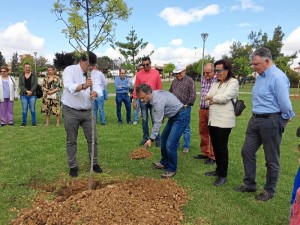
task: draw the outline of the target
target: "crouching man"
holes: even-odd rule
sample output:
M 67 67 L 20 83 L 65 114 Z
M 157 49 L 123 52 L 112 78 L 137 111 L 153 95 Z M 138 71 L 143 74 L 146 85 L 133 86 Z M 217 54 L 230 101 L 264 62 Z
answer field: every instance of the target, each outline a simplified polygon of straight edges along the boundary
M 154 168 L 159 169 L 165 169 L 165 173 L 161 174 L 161 178 L 169 178 L 175 176 L 177 168 L 177 150 L 180 138 L 187 126 L 190 122 L 190 115 L 189 111 L 184 106 L 173 94 L 167 91 L 159 90 L 152 91 L 151 87 L 146 84 L 142 84 L 136 87 L 136 93 L 141 102 L 152 105 L 152 113 L 154 121 L 150 137 L 150 139 L 145 142 L 144 147 L 150 147 L 158 134 L 162 125 L 163 121 L 165 117 L 169 118 L 167 123 L 162 133 L 161 138 L 161 158 L 160 162 L 154 162 L 153 164 Z

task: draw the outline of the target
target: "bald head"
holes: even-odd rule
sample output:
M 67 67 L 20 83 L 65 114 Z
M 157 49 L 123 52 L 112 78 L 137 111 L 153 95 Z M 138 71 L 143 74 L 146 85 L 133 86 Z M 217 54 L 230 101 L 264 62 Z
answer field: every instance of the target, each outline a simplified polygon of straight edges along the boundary
M 214 64 L 212 63 L 209 63 L 205 64 L 205 65 L 203 69 L 203 75 L 206 80 L 209 80 L 213 78 L 214 76 Z

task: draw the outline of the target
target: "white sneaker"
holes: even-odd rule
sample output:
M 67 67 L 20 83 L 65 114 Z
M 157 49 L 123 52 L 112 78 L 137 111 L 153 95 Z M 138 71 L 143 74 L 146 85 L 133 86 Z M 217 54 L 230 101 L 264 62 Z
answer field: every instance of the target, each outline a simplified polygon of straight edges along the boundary
M 135 121 L 134 120 L 133 125 L 137 125 L 137 121 Z
M 183 151 L 183 153 L 189 153 L 189 149 L 188 148 L 184 148 Z

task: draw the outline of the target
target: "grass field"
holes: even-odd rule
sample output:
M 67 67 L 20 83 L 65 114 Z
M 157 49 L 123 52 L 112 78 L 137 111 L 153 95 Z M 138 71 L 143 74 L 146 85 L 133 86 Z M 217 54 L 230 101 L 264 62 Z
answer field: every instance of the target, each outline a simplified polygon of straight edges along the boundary
M 295 173 L 297 169 L 297 146 L 299 142 L 295 134 L 296 129 L 300 124 L 299 115 L 300 107 L 299 100 L 292 99 L 294 110 L 297 115 L 287 126 L 283 136 L 281 152 L 281 172 L 276 194 L 274 198 L 267 202 L 256 201 L 253 194 L 244 194 L 233 191 L 234 186 L 242 184 L 243 174 L 243 166 L 240 152 L 244 139 L 246 127 L 251 114 L 251 94 L 242 94 L 238 97 L 246 102 L 247 107 L 242 116 L 237 119 L 237 125 L 232 131 L 230 136 L 229 151 L 230 160 L 229 165 L 228 181 L 223 187 L 216 187 L 212 185 L 214 178 L 204 176 L 204 172 L 214 170 L 215 166 L 204 165 L 202 161 L 193 159 L 194 155 L 199 154 L 198 115 L 199 96 L 192 110 L 191 131 L 192 129 L 191 150 L 189 154 L 182 153 L 182 149 L 178 149 L 179 161 L 177 174 L 174 178 L 186 191 L 190 197 L 189 202 L 183 208 L 185 216 L 183 224 L 189 224 L 240 225 L 244 224 L 259 225 L 275 225 L 288 224 L 289 208 L 289 202 Z M 29 188 L 35 184 L 48 184 L 60 179 L 69 179 L 65 148 L 65 132 L 63 126 L 56 129 L 53 116 L 51 126 L 44 128 L 45 116 L 40 114 L 41 100 L 37 101 L 37 108 L 38 127 L 29 126 L 20 129 L 21 119 L 21 105 L 20 101 L 15 102 L 15 126 L 0 127 L 0 141 L 1 145 L 0 154 L 0 224 L 9 224 L 16 214 L 14 209 L 29 207 L 37 194 L 36 190 Z M 162 172 L 151 169 L 151 163 L 160 159 L 160 150 L 154 147 L 150 149 L 154 152 L 154 157 L 143 160 L 130 160 L 128 156 L 138 145 L 142 138 L 141 121 L 135 126 L 125 124 L 118 127 L 114 97 L 105 102 L 107 122 L 106 126 L 97 125 L 99 142 L 99 161 L 104 170 L 104 174 L 95 176 L 100 179 L 110 177 L 151 177 L 159 179 Z M 78 141 L 78 158 L 81 177 L 88 177 L 89 163 L 85 140 L 80 130 Z M 257 180 L 259 191 L 261 191 L 265 182 L 265 161 L 261 148 L 257 156 Z M 248 84 L 239 92 L 251 92 L 252 85 Z M 168 89 L 170 82 L 164 82 L 163 89 Z M 109 92 L 113 93 L 113 84 L 109 84 Z M 292 88 L 291 93 L 296 94 L 297 90 Z M 125 118 L 124 105 L 122 114 Z

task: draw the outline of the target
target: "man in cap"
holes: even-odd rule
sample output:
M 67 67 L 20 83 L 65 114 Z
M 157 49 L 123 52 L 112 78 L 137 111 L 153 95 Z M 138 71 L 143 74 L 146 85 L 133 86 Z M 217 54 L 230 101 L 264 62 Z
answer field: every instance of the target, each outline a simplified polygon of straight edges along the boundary
M 191 77 L 187 76 L 186 75 L 186 66 L 182 64 L 177 64 L 173 72 L 176 78 L 173 81 L 169 90 L 172 93 L 177 97 L 187 110 L 191 113 L 191 108 L 194 104 L 196 99 L 196 90 L 195 83 Z M 188 153 L 190 149 L 190 140 L 191 134 L 190 123 L 189 123 L 184 132 L 183 137 L 184 141 L 183 146 L 183 151 L 184 153 Z

